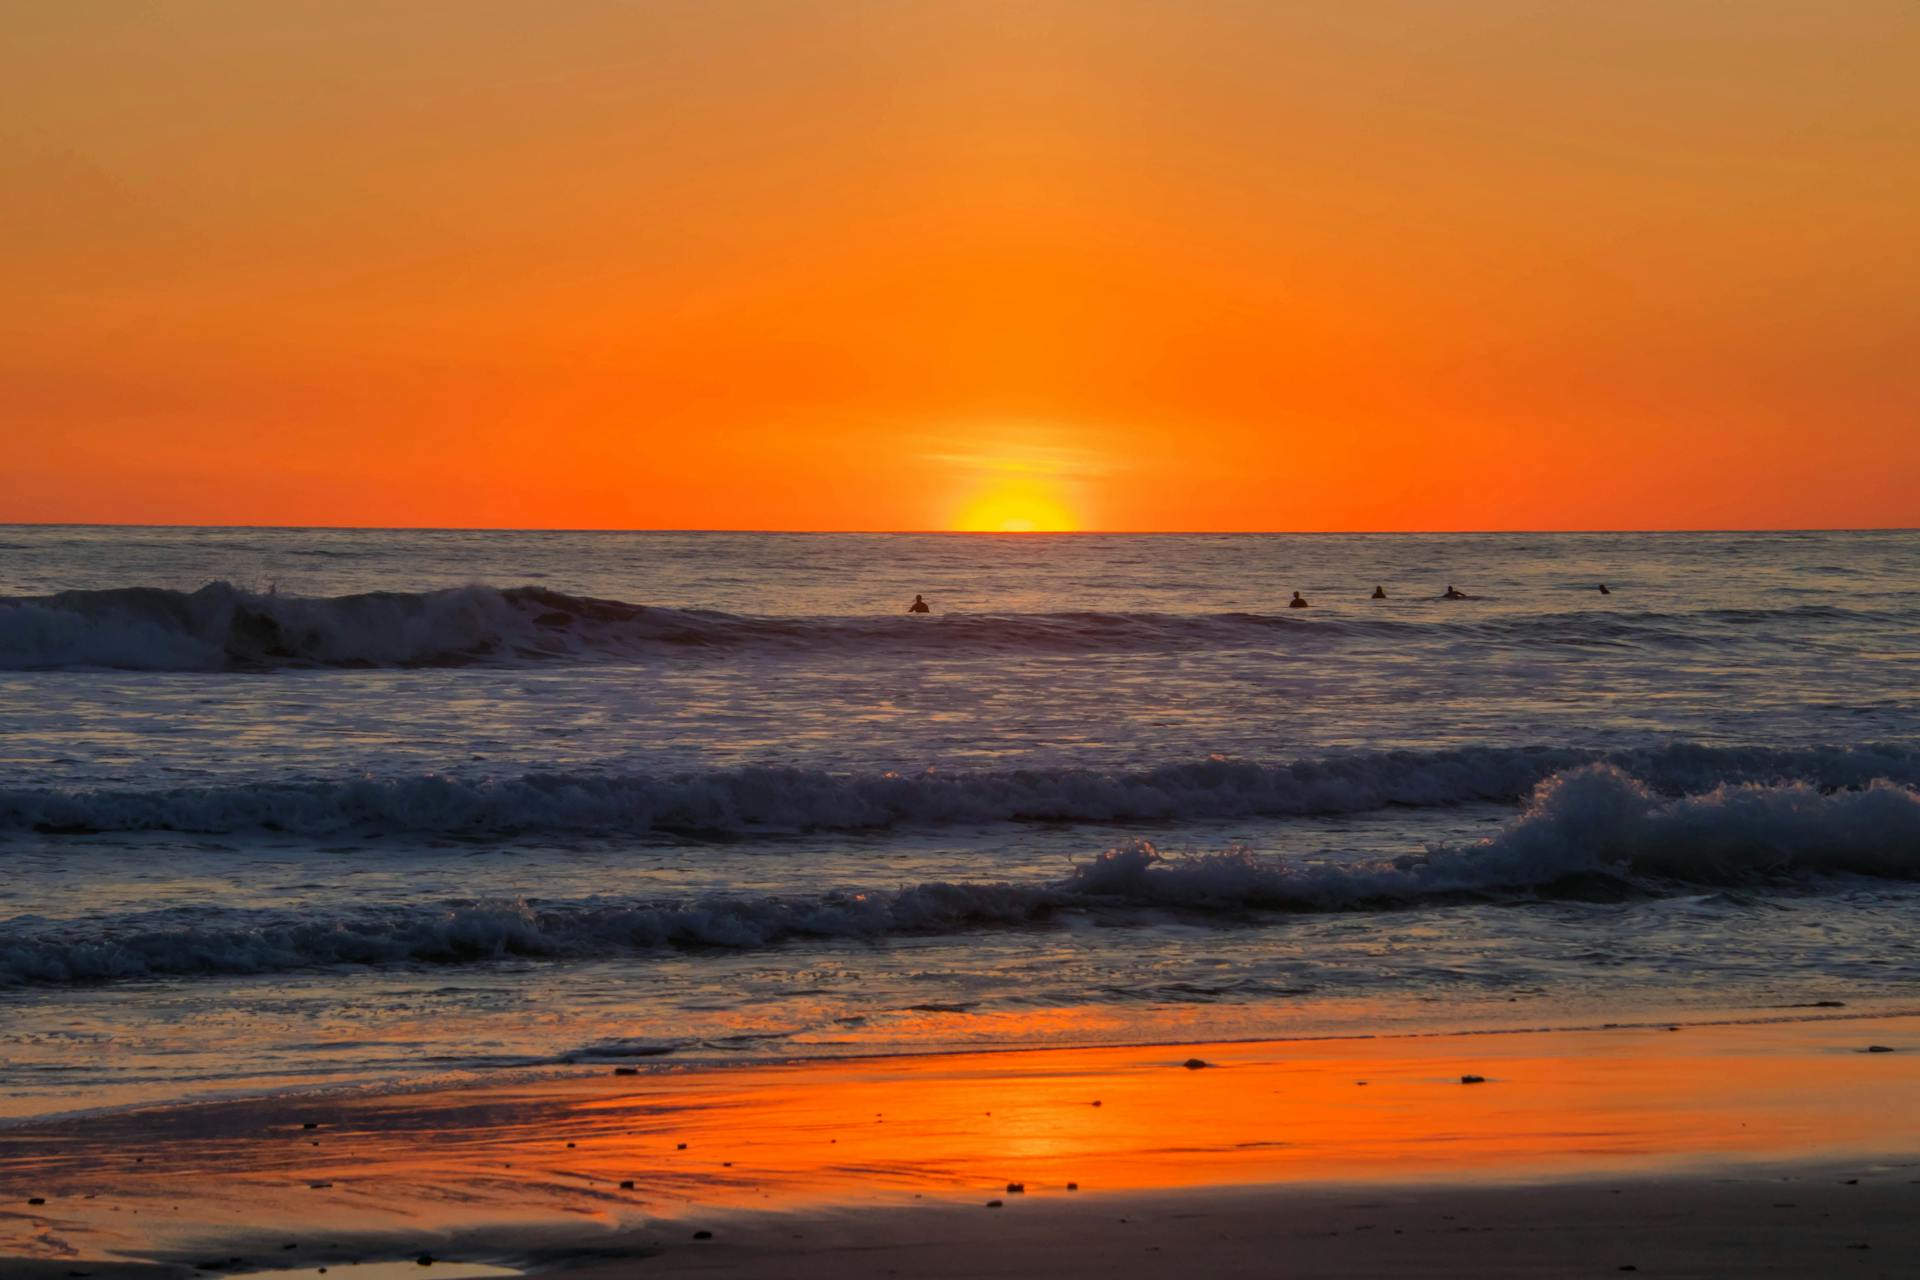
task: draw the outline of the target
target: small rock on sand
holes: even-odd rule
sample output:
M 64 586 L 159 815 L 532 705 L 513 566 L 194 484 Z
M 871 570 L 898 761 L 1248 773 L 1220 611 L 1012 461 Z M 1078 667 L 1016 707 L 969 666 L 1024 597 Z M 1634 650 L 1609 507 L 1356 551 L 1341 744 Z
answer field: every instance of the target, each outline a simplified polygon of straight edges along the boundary
M 1464 1074 L 1459 1078 L 1462 1085 L 1485 1083 L 1485 1077 L 1472 1074 Z
M 997 1199 L 986 1201 L 985 1207 L 992 1208 L 998 1208 L 1003 1207 L 1004 1201 Z
M 1891 1053 L 1895 1051 L 1891 1046 L 1879 1045 L 1871 1045 L 1866 1048 L 1865 1052 L 1872 1054 L 1875 1053 Z
M 25 1202 L 30 1206 L 39 1206 L 43 1205 L 47 1202 L 44 1197 L 31 1197 Z

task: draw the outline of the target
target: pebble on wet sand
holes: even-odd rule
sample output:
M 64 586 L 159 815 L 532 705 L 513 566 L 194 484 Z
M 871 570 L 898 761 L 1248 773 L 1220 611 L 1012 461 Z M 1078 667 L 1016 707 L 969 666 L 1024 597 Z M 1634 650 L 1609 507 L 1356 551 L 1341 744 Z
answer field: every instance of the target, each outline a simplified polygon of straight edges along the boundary
M 986 1201 L 985 1207 L 992 1208 L 998 1208 L 1003 1207 L 1004 1201 L 997 1199 Z

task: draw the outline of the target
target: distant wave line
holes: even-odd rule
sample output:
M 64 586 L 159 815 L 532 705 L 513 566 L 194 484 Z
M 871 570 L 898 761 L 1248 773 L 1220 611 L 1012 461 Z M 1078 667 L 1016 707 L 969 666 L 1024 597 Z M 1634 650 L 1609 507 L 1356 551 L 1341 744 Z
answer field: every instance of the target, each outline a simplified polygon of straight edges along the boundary
M 1520 646 L 1688 648 L 1778 638 L 1800 641 L 1808 627 L 1848 624 L 1912 625 L 1920 616 L 1911 610 L 1873 611 L 1822 605 L 1671 612 L 1594 609 L 1538 614 L 1487 613 L 1468 602 L 1440 616 L 1415 617 L 1315 610 L 1191 613 L 1080 610 L 1041 613 L 811 616 L 744 615 L 706 609 L 660 607 L 575 595 L 535 586 L 470 586 L 418 592 L 384 591 L 329 597 L 303 597 L 248 591 L 222 581 L 191 592 L 140 586 L 0 599 L 0 670 L 120 669 L 187 672 L 262 671 L 290 668 L 443 668 L 482 664 L 666 660 L 704 653 L 1044 654 L 1108 651 L 1173 651 L 1289 648 L 1434 636 Z

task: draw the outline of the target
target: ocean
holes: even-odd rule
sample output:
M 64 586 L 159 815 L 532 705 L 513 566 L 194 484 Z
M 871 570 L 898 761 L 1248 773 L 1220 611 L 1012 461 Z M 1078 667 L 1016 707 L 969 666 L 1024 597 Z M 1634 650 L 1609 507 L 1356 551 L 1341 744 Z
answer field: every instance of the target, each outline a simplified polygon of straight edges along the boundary
M 1003 1048 L 1838 1016 L 1920 1007 L 1920 534 L 1908 532 L 1415 535 L 885 535 L 0 527 L 0 1119 L 252 1093 L 402 1087 L 591 1063 L 657 1065 Z

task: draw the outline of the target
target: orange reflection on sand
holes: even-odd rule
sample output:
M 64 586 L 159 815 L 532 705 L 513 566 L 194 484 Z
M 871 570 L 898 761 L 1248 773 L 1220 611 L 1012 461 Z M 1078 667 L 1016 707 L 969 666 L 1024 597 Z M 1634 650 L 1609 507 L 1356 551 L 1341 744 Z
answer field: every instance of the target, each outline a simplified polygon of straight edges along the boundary
M 1504 1177 L 1610 1171 L 1629 1165 L 1901 1147 L 1920 1129 L 1904 1102 L 1920 1074 L 1920 1059 L 1853 1053 L 1843 1044 L 1810 1044 L 1805 1027 L 1733 1028 L 1186 1047 L 896 1059 L 838 1066 L 828 1088 L 818 1066 L 656 1078 L 581 1108 L 612 1118 L 652 1105 L 677 1111 L 671 1152 L 643 1137 L 614 1145 L 638 1167 L 728 1159 L 757 1190 L 804 1198 L 867 1186 L 987 1188 L 1013 1179 L 1036 1191 L 1080 1186 L 1119 1189 L 1316 1179 Z M 1211 1065 L 1194 1070 L 1180 1065 L 1190 1053 Z M 1858 1029 L 1839 1024 L 1849 1043 Z
M 616 1076 L 596 1067 L 591 1074 L 504 1086 L 324 1100 L 248 1102 L 109 1116 L 0 1131 L 0 1182 L 44 1193 L 65 1237 L 122 1244 L 234 1221 L 372 1231 L 547 1220 L 621 1222 L 678 1214 L 693 1206 L 788 1207 L 908 1196 L 1000 1196 L 1012 1181 L 1034 1196 L 1063 1192 L 1071 1181 L 1087 1192 L 1297 1181 L 1513 1180 L 1539 1176 L 1619 1175 L 1700 1163 L 1891 1153 L 1920 1147 L 1920 1113 L 1910 1106 L 1920 1075 L 1920 1017 L 1760 1025 L 970 1054 Z M 1907 1052 L 1864 1053 L 1876 1041 Z M 0 1238 L 0 1255 L 29 1244 Z

